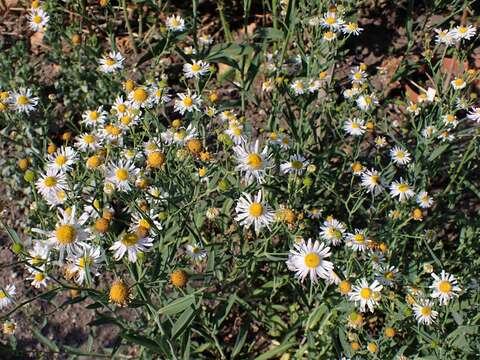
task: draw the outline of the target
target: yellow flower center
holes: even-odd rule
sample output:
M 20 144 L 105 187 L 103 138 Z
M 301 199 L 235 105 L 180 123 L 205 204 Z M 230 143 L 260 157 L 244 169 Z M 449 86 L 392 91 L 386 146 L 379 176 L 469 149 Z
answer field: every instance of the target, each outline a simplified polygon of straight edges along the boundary
M 129 247 L 135 245 L 139 241 L 139 237 L 137 234 L 133 233 L 127 233 L 129 234 L 125 234 L 122 238 L 121 241 L 124 245 Z
M 247 159 L 247 163 L 250 167 L 254 169 L 259 169 L 262 165 L 262 161 L 263 163 L 261 156 L 255 153 L 252 153 L 248 155 Z
M 84 136 L 83 139 L 85 143 L 90 144 L 94 143 L 95 139 L 94 135 L 88 134 Z
M 86 264 L 89 268 L 93 263 L 93 260 L 89 257 L 85 257 L 85 256 L 79 259 L 79 267 L 81 268 L 85 268 Z
M 311 269 L 316 268 L 320 265 L 321 261 L 321 259 L 319 255 L 316 253 L 313 252 L 309 253 L 305 256 L 304 261 L 306 266 Z
M 365 300 L 369 300 L 372 297 L 373 293 L 371 289 L 367 287 L 368 288 L 363 288 L 361 289 L 359 294 L 361 298 Z
M 332 25 L 336 23 L 336 18 L 334 17 L 328 17 L 325 19 L 325 23 L 329 25 Z
M 42 273 L 37 273 L 36 275 L 35 273 L 34 280 L 38 282 L 39 282 L 44 280 L 45 278 L 44 274 Z
M 111 58 L 107 58 L 105 62 L 106 65 L 108 66 L 112 66 L 116 64 L 116 61 L 115 60 Z
M 365 238 L 364 235 L 360 234 L 355 234 L 354 237 L 355 242 L 359 243 L 363 243 L 365 242 Z
M 0 299 L 6 298 L 7 296 L 7 294 L 2 290 L 0 290 Z
M 44 185 L 49 188 L 54 187 L 57 183 L 57 179 L 53 176 L 47 176 L 44 180 Z
M 194 64 L 191 66 L 191 70 L 194 72 L 197 72 L 201 69 L 200 65 L 196 64 Z
M 150 229 L 151 226 L 147 219 L 140 219 L 138 223 L 138 227 L 139 226 L 146 229 Z
M 64 224 L 56 228 L 55 232 L 57 240 L 60 244 L 65 245 L 73 243 L 76 237 L 76 230 L 74 226 L 68 224 Z
M 177 19 L 176 20 L 175 18 L 171 20 L 171 26 L 174 27 L 179 27 L 180 23 Z
M 372 104 L 372 98 L 368 96 L 367 95 L 364 99 L 366 104 L 368 105 Z
M 122 113 L 126 111 L 127 108 L 126 107 L 124 104 L 120 104 L 119 106 L 118 104 L 117 110 Z
M 193 101 L 191 97 L 186 97 L 181 101 L 183 101 L 183 105 L 186 107 L 191 107 L 193 103 Z
M 42 18 L 38 15 L 36 15 L 32 18 L 32 22 L 36 24 L 40 24 L 42 22 Z
M 459 32 L 463 34 L 467 32 L 467 28 L 465 27 L 461 27 L 458 29 L 458 33 Z
M 452 286 L 451 283 L 445 280 L 444 280 L 440 282 L 438 286 L 438 290 L 443 293 L 448 293 L 452 290 Z
M 422 315 L 426 317 L 430 316 L 432 312 L 431 308 L 427 306 L 425 306 L 421 308 L 421 311 L 420 309 Z
M 148 99 L 148 95 L 147 91 L 143 88 L 137 88 L 133 93 L 133 100 L 138 103 L 143 103 Z
M 17 99 L 17 103 L 20 105 L 27 105 L 29 103 L 29 99 L 25 96 L 23 95 L 19 95 Z
M 95 121 L 96 120 L 97 120 L 99 116 L 97 112 L 96 111 L 92 111 L 91 113 L 90 111 L 89 117 L 90 119 Z
M 262 204 L 255 202 L 254 202 L 250 205 L 249 210 L 250 217 L 251 216 L 257 218 L 261 216 L 263 213 L 263 208 Z
M 400 184 L 398 187 L 398 191 L 402 193 L 403 193 L 409 190 L 409 185 L 407 184 Z
M 455 79 L 454 82 L 456 86 L 462 86 L 464 83 L 463 79 L 462 79 L 458 78 L 460 79 Z
M 294 169 L 298 170 L 303 168 L 303 163 L 301 161 L 295 160 L 291 162 L 291 167 Z
M 59 155 L 55 160 L 55 164 L 59 166 L 61 166 L 65 165 L 67 161 L 67 157 L 64 155 Z
M 236 127 L 232 129 L 232 131 L 233 135 L 238 136 L 240 136 L 242 133 L 242 129 L 238 127 Z
M 374 184 L 378 184 L 379 178 L 379 176 L 377 175 L 372 175 L 370 178 L 372 183 Z
M 118 180 L 123 181 L 127 181 L 129 177 L 128 170 L 124 168 L 120 168 L 115 171 L 115 175 Z
M 111 301 L 117 304 L 122 305 L 126 305 L 127 301 L 128 301 L 129 293 L 128 287 L 121 281 L 115 281 L 112 286 L 109 293 L 109 297 Z
M 351 290 L 351 285 L 349 281 L 345 280 L 339 284 L 339 289 L 342 294 L 348 294 Z

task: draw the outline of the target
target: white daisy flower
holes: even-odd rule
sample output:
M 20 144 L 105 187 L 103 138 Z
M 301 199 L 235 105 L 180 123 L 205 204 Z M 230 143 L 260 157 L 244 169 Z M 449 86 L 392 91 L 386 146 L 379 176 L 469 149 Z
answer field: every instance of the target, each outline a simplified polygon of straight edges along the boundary
M 471 25 L 467 25 L 469 26 L 458 26 L 451 30 L 453 38 L 458 41 L 463 40 L 469 40 L 473 37 L 474 37 L 476 33 L 476 28 Z
M 151 95 L 153 104 L 157 105 L 163 103 L 169 103 L 172 99 L 171 95 L 170 94 L 171 88 L 162 85 L 156 84 L 152 84 Z
M 119 118 L 123 116 L 125 114 L 127 114 L 130 109 L 130 103 L 122 98 L 124 97 L 122 96 L 118 96 L 115 100 L 114 104 L 113 104 L 112 108 L 115 112 L 116 116 Z
M 336 12 L 327 12 L 320 21 L 320 25 L 325 28 L 327 28 L 334 31 L 338 30 L 344 24 L 344 20 L 338 17 Z
M 247 141 L 247 137 L 245 136 L 244 131 L 243 125 L 238 124 L 234 123 L 231 123 L 228 128 L 229 129 L 225 130 L 225 134 L 229 135 L 235 145 L 240 145 L 246 142 Z
M 357 105 L 361 110 L 366 111 L 373 109 L 373 107 L 377 106 L 379 103 L 375 95 L 374 94 L 370 94 L 370 95 L 360 95 L 356 101 Z
M 41 270 L 43 271 L 45 267 L 49 260 L 50 249 L 47 243 L 43 241 L 35 241 L 33 248 L 28 251 L 29 257 L 26 262 L 32 267 L 27 267 L 27 271 L 33 272 Z
M 450 126 L 454 128 L 458 125 L 458 121 L 456 116 L 452 114 L 447 114 L 442 117 L 443 119 L 443 121 L 446 126 Z
M 45 173 L 41 174 L 39 178 L 36 183 L 37 190 L 39 191 L 42 196 L 46 199 L 53 196 L 60 192 L 64 192 L 67 188 L 66 175 L 62 172 L 57 169 L 53 168 L 48 168 Z
M 119 191 L 126 192 L 131 190 L 132 186 L 135 182 L 135 179 L 139 171 L 134 164 L 129 161 L 124 162 L 123 160 L 119 160 L 121 161 L 117 164 L 112 163 L 109 168 L 107 172 L 107 176 L 106 181 L 115 185 L 116 189 Z
M 405 165 L 408 164 L 411 160 L 411 156 L 409 152 L 403 148 L 398 146 L 395 146 L 394 148 L 390 150 L 390 155 L 395 164 L 401 165 Z
M 288 258 L 286 262 L 288 269 L 295 272 L 295 277 L 303 282 L 308 275 L 313 283 L 317 283 L 318 278 L 328 279 L 333 270 L 334 266 L 332 262 L 325 260 L 327 258 L 331 255 L 329 247 L 325 247 L 323 243 L 316 241 L 312 244 L 312 240 L 310 238 L 307 243 L 303 242 L 299 244 L 294 244 L 294 249 L 291 249 Z
M 391 185 L 390 186 L 390 195 L 393 197 L 398 197 L 400 202 L 402 202 L 414 196 L 415 195 L 413 186 L 410 185 L 405 181 L 401 177 L 399 181 L 393 181 Z
M 34 271 L 36 272 L 32 272 L 31 276 L 27 277 L 26 280 L 31 280 L 31 285 L 38 289 L 47 287 L 47 282 L 48 276 L 43 272 Z
M 190 140 L 198 137 L 198 132 L 191 122 L 186 129 L 183 127 L 176 129 L 171 128 L 161 134 L 162 141 L 168 145 L 173 144 L 180 146 L 184 146 Z
M 423 191 L 419 193 L 416 198 L 417 204 L 422 208 L 430 208 L 433 204 L 433 200 L 426 191 Z
M 371 169 L 372 170 L 367 170 L 362 173 L 361 176 L 361 186 L 368 188 L 368 192 L 372 193 L 373 195 L 377 195 L 383 190 L 383 186 L 381 184 L 381 178 L 378 171 Z
M 72 166 L 77 160 L 77 152 L 71 147 L 66 147 L 62 147 L 48 157 L 48 162 L 47 167 L 50 168 L 65 172 L 71 171 Z
M 358 284 L 354 286 L 352 291 L 349 293 L 350 299 L 356 303 L 356 305 L 359 305 L 361 312 L 365 312 L 367 306 L 371 313 L 374 311 L 374 307 L 377 305 L 381 295 L 380 293 L 383 287 L 375 280 L 370 286 L 366 279 L 362 278 Z
M 376 279 L 381 285 L 390 287 L 393 286 L 395 280 L 398 274 L 398 270 L 393 266 L 381 265 L 376 268 Z
M 38 97 L 33 97 L 31 89 L 25 89 L 21 88 L 18 92 L 13 92 L 9 98 L 10 104 L 13 109 L 18 112 L 22 112 L 27 114 L 35 110 L 38 103 Z
M 472 108 L 467 114 L 467 119 L 480 123 L 480 107 L 472 107 Z
M 117 124 L 114 124 L 110 123 L 112 124 L 107 124 L 103 127 L 100 130 L 100 135 L 101 139 L 104 143 L 108 144 L 115 146 L 123 146 L 123 139 L 125 130 L 124 129 L 121 125 Z
M 349 22 L 349 23 L 343 25 L 341 30 L 343 34 L 348 35 L 352 34 L 353 35 L 358 36 L 364 29 L 358 26 L 358 24 L 353 22 Z
M 145 86 L 138 86 L 132 91 L 128 94 L 128 98 L 131 107 L 135 109 L 146 108 L 151 108 L 153 104 L 153 100 L 151 92 L 151 89 Z
M 433 301 L 427 299 L 423 299 L 412 305 L 414 311 L 415 317 L 419 324 L 430 325 L 434 322 L 438 315 L 437 311 L 433 310 L 433 305 L 434 305 Z
M 37 8 L 35 9 L 31 9 L 28 18 L 30 28 L 34 31 L 40 32 L 45 30 L 49 21 L 49 17 L 47 13 L 42 9 L 41 8 Z
M 332 217 L 329 217 L 322 225 L 320 235 L 321 237 L 335 246 L 341 243 L 344 236 L 346 230 L 345 225 Z
M 82 123 L 83 123 L 88 126 L 94 126 L 103 125 L 105 121 L 107 118 L 107 112 L 103 110 L 103 106 L 99 106 L 96 110 L 89 110 L 85 111 L 82 115 Z
M 146 251 L 153 246 L 153 239 L 149 237 L 142 237 L 136 233 L 126 233 L 121 236 L 121 238 L 114 243 L 109 249 L 110 250 L 114 251 L 113 257 L 117 261 L 123 258 L 126 252 L 128 255 L 128 260 L 133 263 L 137 261 L 137 255 L 139 252 L 142 253 Z
M 365 133 L 366 129 L 366 127 L 364 124 L 364 120 L 358 119 L 359 118 L 354 118 L 346 121 L 343 127 L 344 129 L 347 133 L 348 134 L 352 136 L 359 136 Z
M 202 101 L 199 95 L 193 94 L 188 89 L 187 94 L 181 93 L 177 94 L 179 99 L 176 99 L 174 103 L 174 110 L 178 112 L 183 116 L 186 112 L 199 111 Z
M 270 93 L 273 89 L 273 82 L 270 80 L 266 80 L 262 82 L 262 92 Z
M 83 152 L 89 152 L 95 151 L 100 148 L 101 144 L 101 139 L 100 139 L 93 133 L 83 133 L 77 137 L 75 143 L 75 147 L 79 150 Z
M 327 42 L 332 42 L 336 40 L 337 38 L 337 34 L 335 32 L 331 31 L 328 31 L 324 33 L 322 39 Z
M 367 77 L 367 75 L 365 71 L 360 68 L 360 67 L 357 66 L 352 69 L 351 70 L 350 79 L 352 83 L 357 84 L 361 84 L 365 82 Z
M 233 148 L 237 162 L 239 163 L 236 168 L 237 171 L 244 173 L 246 183 L 250 184 L 255 180 L 262 184 L 267 169 L 270 167 L 270 160 L 271 154 L 269 154 L 269 149 L 266 145 L 261 151 L 258 138 L 253 144 L 246 143 L 238 145 Z
M 296 95 L 301 95 L 305 93 L 305 86 L 302 80 L 295 80 L 290 86 L 290 87 L 295 94 Z
M 193 78 L 193 77 L 197 78 L 206 75 L 209 71 L 210 64 L 202 61 L 197 61 L 193 60 L 192 64 L 188 63 L 184 64 L 183 67 L 183 71 L 185 75 L 186 78 Z
M 290 174 L 290 173 L 298 175 L 302 174 L 309 164 L 309 162 L 305 160 L 306 159 L 302 156 L 297 154 L 290 157 L 290 161 L 287 162 L 280 165 L 280 170 L 281 168 L 282 173 L 286 174 Z
M 74 253 L 72 259 L 72 263 L 70 269 L 71 273 L 75 273 L 74 281 L 79 285 L 82 285 L 85 281 L 88 276 L 95 276 L 99 275 L 98 269 L 104 261 L 103 254 L 101 247 L 95 245 L 85 244 L 82 246 L 77 248 Z
M 171 15 L 173 16 L 169 16 L 166 20 L 166 26 L 169 31 L 177 32 L 181 32 L 185 30 L 185 20 L 181 17 L 177 15 Z
M 307 88 L 309 93 L 314 93 L 320 89 L 322 84 L 323 83 L 319 80 L 315 80 L 311 79 L 308 84 L 308 86 Z
M 436 38 L 435 40 L 437 44 L 444 44 L 447 46 L 453 45 L 455 42 L 453 31 L 444 30 L 440 29 L 434 29 L 434 30 L 436 34 Z
M 0 309 L 2 309 L 8 306 L 14 302 L 13 298 L 16 294 L 16 286 L 13 284 L 9 284 L 11 285 L 8 285 L 4 288 L 0 288 Z
M 198 36 L 198 40 L 199 44 L 204 46 L 211 45 L 213 43 L 213 39 L 210 35 L 206 34 Z
M 346 238 L 346 245 L 351 248 L 355 251 L 365 252 L 367 250 L 367 246 L 368 242 L 365 229 L 361 230 L 360 229 L 356 229 L 355 228 L 354 233 L 347 233 Z
M 380 148 L 381 148 L 385 147 L 388 143 L 385 137 L 383 136 L 377 136 L 375 139 L 375 145 Z
M 431 296 L 433 298 L 438 298 L 440 302 L 440 305 L 447 305 L 450 300 L 454 297 L 459 295 L 457 293 L 461 291 L 461 289 L 458 285 L 458 283 L 454 276 L 442 270 L 440 277 L 434 273 L 431 274 L 434 279 L 433 284 L 429 287 L 433 290 Z
M 99 70 L 104 73 L 113 73 L 118 71 L 122 69 L 123 68 L 123 64 L 124 58 L 120 53 L 115 51 L 111 51 L 109 54 L 105 54 L 99 61 Z
M 201 246 L 197 244 L 192 244 L 194 245 L 187 244 L 186 247 L 187 254 L 195 261 L 200 261 L 205 258 L 206 258 L 207 254 L 206 250 L 201 247 Z
M 243 226 L 248 228 L 252 225 L 254 225 L 255 232 L 258 234 L 263 227 L 270 229 L 270 225 L 274 220 L 274 212 L 266 202 L 262 200 L 262 192 L 260 189 L 254 199 L 249 193 L 243 193 L 237 202 L 236 209 L 237 216 L 234 218 Z
M 425 138 L 431 138 L 432 136 L 437 130 L 434 126 L 427 126 L 426 128 L 422 130 L 422 136 Z
M 146 234 L 151 234 L 151 231 L 154 230 L 158 232 L 163 229 L 159 219 L 159 213 L 157 213 L 151 209 L 145 213 L 142 213 L 137 211 L 132 214 L 132 223 L 130 227 L 130 231 L 135 232 L 140 232 Z
M 466 83 L 462 78 L 455 78 L 455 79 L 451 81 L 451 83 L 452 87 L 456 90 L 460 90 L 466 87 L 467 84 Z
M 75 206 L 68 210 L 59 209 L 60 213 L 58 217 L 58 221 L 54 230 L 47 232 L 39 229 L 35 229 L 35 232 L 49 236 L 48 241 L 49 246 L 58 250 L 60 254 L 60 261 L 63 261 L 65 250 L 70 257 L 72 255 L 77 247 L 83 245 L 88 235 L 83 227 L 88 219 L 88 214 L 83 214 L 77 218 L 77 212 Z

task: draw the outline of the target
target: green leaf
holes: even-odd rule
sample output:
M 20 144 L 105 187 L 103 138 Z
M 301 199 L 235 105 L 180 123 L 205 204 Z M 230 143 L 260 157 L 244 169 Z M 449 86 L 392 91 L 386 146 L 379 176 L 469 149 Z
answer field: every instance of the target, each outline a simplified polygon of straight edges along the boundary
M 245 324 L 240 328 L 240 330 L 237 336 L 234 347 L 233 346 L 231 357 L 232 355 L 232 359 L 239 354 L 241 350 L 245 343 L 248 333 L 248 326 L 249 325 Z
M 141 335 L 127 334 L 121 333 L 121 337 L 130 342 L 140 345 L 149 349 L 155 352 L 160 352 L 161 350 L 160 346 L 153 340 Z
M 183 312 L 174 324 L 172 328 L 172 338 L 175 338 L 185 331 L 185 330 L 193 321 L 197 313 L 196 309 L 194 307 L 190 307 Z
M 137 66 L 138 66 L 155 57 L 163 53 L 167 44 L 167 38 L 163 38 L 156 44 L 139 59 L 136 65 Z
M 264 28 L 260 28 L 255 32 L 254 37 L 257 37 L 262 39 L 275 40 L 282 40 L 285 36 L 283 32 L 280 30 L 270 27 L 262 27 Z
M 448 148 L 450 144 L 443 144 L 435 149 L 430 155 L 428 159 L 428 161 L 432 161 L 436 159 L 438 157 Z
M 278 346 L 277 346 L 270 350 L 255 358 L 255 360 L 265 360 L 270 359 L 274 357 L 279 354 L 283 353 L 295 344 L 295 342 L 287 342 L 289 343 L 282 344 Z
M 44 336 L 38 328 L 34 327 L 32 327 L 31 330 L 34 335 L 40 342 L 46 346 L 51 350 L 55 352 L 59 352 L 59 348 L 56 344 L 56 343 Z
M 187 296 L 177 299 L 165 306 L 158 310 L 158 314 L 171 315 L 176 314 L 186 309 L 192 305 L 195 304 L 195 299 L 194 295 L 187 295 Z

